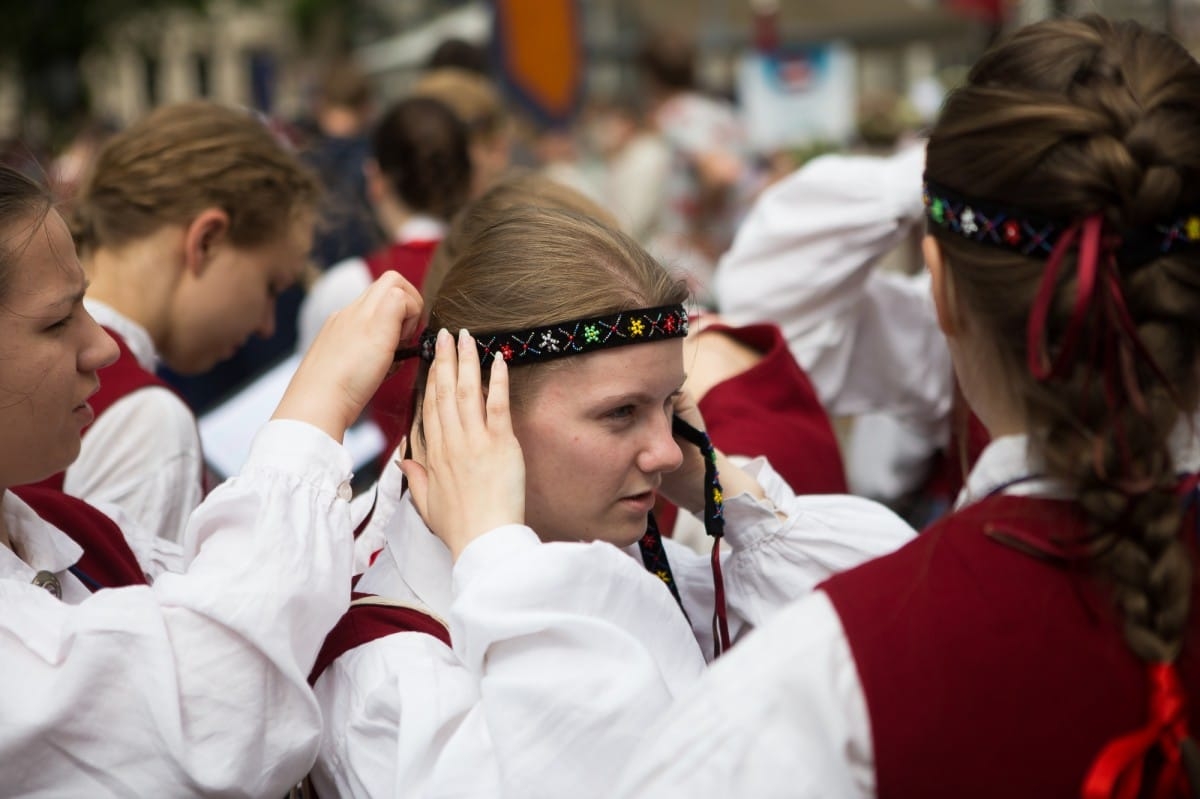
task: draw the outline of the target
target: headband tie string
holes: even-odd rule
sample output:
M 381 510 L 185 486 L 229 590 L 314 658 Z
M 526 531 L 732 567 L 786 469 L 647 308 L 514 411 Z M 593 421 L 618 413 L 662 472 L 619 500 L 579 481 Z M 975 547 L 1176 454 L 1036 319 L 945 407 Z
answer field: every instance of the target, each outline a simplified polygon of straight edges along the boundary
M 680 417 L 676 415 L 673 420 L 673 433 L 698 447 L 705 463 L 705 490 L 704 523 L 706 532 L 713 540 L 711 555 L 711 565 L 714 583 L 714 601 L 713 634 L 715 645 L 714 655 L 718 657 L 731 646 L 727 617 L 727 611 L 720 557 L 720 544 L 724 533 L 723 494 L 716 465 L 716 452 L 707 433 L 694 427 Z

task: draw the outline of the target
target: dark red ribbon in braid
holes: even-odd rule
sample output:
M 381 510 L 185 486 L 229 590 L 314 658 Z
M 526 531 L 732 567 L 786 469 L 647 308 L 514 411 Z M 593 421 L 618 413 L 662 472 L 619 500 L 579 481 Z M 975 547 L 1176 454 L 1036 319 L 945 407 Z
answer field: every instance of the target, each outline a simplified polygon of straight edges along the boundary
M 1106 403 L 1114 426 L 1114 440 L 1123 464 L 1128 465 L 1131 455 L 1119 411 L 1127 400 L 1138 413 L 1146 414 L 1148 408 L 1139 384 L 1136 365 L 1139 359 L 1151 369 L 1165 387 L 1171 385 L 1142 342 L 1124 300 L 1115 254 L 1121 245 L 1119 236 L 1105 235 L 1103 214 L 1096 213 L 1072 224 L 1058 237 L 1050 253 L 1029 317 L 1027 329 L 1027 365 L 1033 377 L 1042 381 L 1067 375 L 1076 348 L 1094 309 L 1098 306 L 1105 322 L 1092 342 L 1092 361 L 1100 361 Z M 1047 321 L 1065 255 L 1077 246 L 1075 301 L 1057 353 L 1052 358 L 1046 340 Z M 1099 474 L 1104 474 L 1103 460 L 1097 450 L 1096 466 Z M 1126 489 L 1138 490 L 1137 486 L 1126 480 Z
M 1150 697 L 1148 722 L 1143 728 L 1109 742 L 1096 758 L 1085 778 L 1082 790 L 1082 799 L 1136 799 L 1140 794 L 1146 757 L 1151 750 L 1157 748 L 1162 756 L 1162 764 L 1153 795 L 1154 799 L 1166 799 L 1191 795 L 1181 747 L 1188 735 L 1184 694 L 1176 669 L 1172 663 L 1154 663 L 1147 667 Z

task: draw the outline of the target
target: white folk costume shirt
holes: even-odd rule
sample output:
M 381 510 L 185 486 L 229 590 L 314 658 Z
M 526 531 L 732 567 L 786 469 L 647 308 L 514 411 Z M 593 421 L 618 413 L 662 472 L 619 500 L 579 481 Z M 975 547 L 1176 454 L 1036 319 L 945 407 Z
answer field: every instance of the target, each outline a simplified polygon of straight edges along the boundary
M 625 551 L 604 543 L 541 543 L 529 528 L 501 527 L 470 544 L 456 564 L 399 490 L 399 473 L 391 465 L 383 476 L 371 528 L 383 529 L 387 544 L 357 588 L 424 608 L 448 621 L 453 651 L 425 633 L 397 633 L 354 648 L 337 659 L 315 684 L 326 727 L 314 780 L 320 795 L 388 797 L 607 797 L 618 769 L 646 741 L 645 730 L 702 671 L 712 648 L 713 587 L 709 559 L 668 540 L 664 541 L 693 631 L 662 581 L 646 572 L 634 545 Z M 734 639 L 830 575 L 901 546 L 914 532 L 883 506 L 853 497 L 796 497 L 761 459 L 750 466 L 770 498 L 762 503 L 746 495 L 725 499 L 726 538 L 731 550 L 723 559 L 730 629 Z
M 186 575 L 164 574 L 153 585 L 102 590 L 92 595 L 67 569 L 80 557 L 80 548 L 9 492 L 3 495 L 3 510 L 12 538 L 28 563 L 0 546 L 0 752 L 4 795 L 30 797 L 283 796 L 313 762 L 320 734 L 320 713 L 305 680 L 324 635 L 348 605 L 351 555 L 349 504 L 350 457 L 335 441 L 309 425 L 282 420 L 270 422 L 257 437 L 241 475 L 218 487 L 191 518 L 185 538 L 199 550 Z M 53 571 L 62 583 L 63 600 L 30 583 L 36 570 Z
M 307 351 L 328 317 L 357 299 L 374 281 L 365 259 L 361 257 L 351 257 L 331 266 L 310 288 L 300 307 L 298 318 L 297 352 L 303 353 Z M 418 215 L 412 217 L 396 231 L 393 241 L 399 243 L 414 241 L 433 241 L 443 239 L 447 225 L 433 217 Z
M 180 396 L 161 386 L 148 386 L 117 400 L 84 432 L 79 457 L 64 473 L 63 491 L 97 506 L 115 506 L 136 523 L 127 529 L 127 540 L 147 574 L 153 577 L 164 570 L 181 571 L 184 567 L 180 545 L 189 516 L 203 498 L 203 456 L 195 416 Z M 146 329 L 100 301 L 85 298 L 85 307 L 98 323 L 120 335 L 143 369 L 154 374 L 159 358 Z
M 874 269 L 879 259 L 896 246 L 922 218 L 923 146 L 913 146 L 887 158 L 831 155 L 817 158 L 764 192 L 743 223 L 730 250 L 722 257 L 714 279 L 718 309 L 730 324 L 741 325 L 765 320 L 779 324 L 792 351 L 832 417 L 869 415 L 869 458 L 849 458 L 848 469 L 855 491 L 890 498 L 914 487 L 909 476 L 922 474 L 910 464 L 922 462 L 948 439 L 954 381 L 949 354 L 937 325 L 926 273 L 911 276 Z M 895 457 L 881 453 L 885 438 Z
M 725 101 L 695 92 L 678 92 L 660 105 L 653 115 L 653 121 L 671 153 L 662 188 L 663 198 L 657 234 L 646 243 L 649 251 L 665 265 L 684 274 L 698 300 L 706 306 L 712 303 L 713 252 L 721 252 L 732 239 L 748 195 L 756 188 L 753 172 L 748 165 L 748 151 L 745 132 L 734 107 Z M 718 156 L 738 166 L 738 183 L 729 189 L 719 209 L 706 210 L 701 198 L 702 188 L 698 174 L 697 159 Z
M 825 591 L 816 591 L 790 605 L 721 658 L 664 716 L 665 721 L 648 731 L 615 795 L 624 799 L 727 799 L 734 796 L 766 799 L 870 799 L 876 795 L 871 729 L 864 695 L 853 657 L 839 618 Z M 960 506 L 1000 490 L 1013 495 L 1061 497 L 1064 492 L 1044 480 L 1021 479 L 1040 471 L 1028 458 L 1025 436 L 1009 436 L 993 440 L 980 456 L 959 499 Z M 1200 448 L 1182 427 L 1174 448 L 1178 469 L 1188 472 L 1200 471 Z

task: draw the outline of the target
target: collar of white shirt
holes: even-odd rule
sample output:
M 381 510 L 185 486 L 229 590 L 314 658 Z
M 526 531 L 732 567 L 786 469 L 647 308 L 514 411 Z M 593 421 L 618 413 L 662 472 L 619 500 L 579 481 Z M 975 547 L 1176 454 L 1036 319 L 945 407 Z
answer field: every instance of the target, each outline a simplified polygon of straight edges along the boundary
M 1057 498 L 1068 497 L 1069 493 L 1064 487 L 1040 476 L 1043 470 L 1039 459 L 1028 451 L 1028 438 L 1024 435 L 1012 435 L 993 439 L 983 451 L 969 475 L 956 503 L 956 509 L 1000 491 L 1007 494 L 1043 496 Z M 1171 435 L 1171 446 L 1177 471 L 1181 473 L 1192 473 L 1200 471 L 1200 438 L 1191 427 L 1200 420 L 1182 419 Z
M 82 548 L 64 533 L 37 515 L 32 508 L 12 492 L 7 491 L 2 494 L 2 513 L 11 539 L 25 558 L 18 558 L 14 552 L 6 547 L 0 547 L 0 579 L 12 579 L 30 583 L 37 572 L 45 570 L 59 575 L 75 564 L 83 554 Z
M 140 325 L 101 301 L 85 297 L 84 303 L 86 310 L 99 324 L 116 332 L 124 341 L 135 357 L 142 368 L 151 373 L 155 372 L 159 359 L 158 355 L 148 331 Z
M 404 222 L 395 233 L 395 241 L 399 243 L 405 243 L 413 241 L 440 241 L 444 236 L 447 229 L 445 223 L 431 216 L 417 214 L 411 217 Z
M 427 607 L 437 615 L 447 619 L 453 601 L 452 582 L 453 561 L 448 549 L 427 527 L 411 501 L 411 495 L 406 492 L 399 500 L 396 514 L 387 525 L 387 545 L 375 563 L 364 574 L 357 586 L 357 590 L 403 600 L 413 600 Z

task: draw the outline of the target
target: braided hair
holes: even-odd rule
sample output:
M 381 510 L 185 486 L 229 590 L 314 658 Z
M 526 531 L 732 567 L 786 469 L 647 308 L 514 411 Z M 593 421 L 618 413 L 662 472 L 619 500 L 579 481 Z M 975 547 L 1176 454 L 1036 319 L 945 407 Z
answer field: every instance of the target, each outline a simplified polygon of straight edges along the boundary
M 1170 438 L 1196 411 L 1200 336 L 1200 247 L 1182 247 L 1150 259 L 1115 259 L 1115 279 L 1143 358 L 1122 357 L 1105 343 L 1115 341 L 1112 318 L 1099 313 L 1086 317 L 1074 348 L 1047 380 L 1031 373 L 1027 328 L 1047 263 L 1010 250 L 980 247 L 943 227 L 932 226 L 957 295 L 990 342 L 1028 430 L 1030 451 L 1043 463 L 1047 476 L 1071 488 L 1089 522 L 1091 563 L 1112 588 L 1128 648 L 1147 664 L 1171 664 L 1180 653 L 1187 626 L 1193 567 L 1180 530 L 1182 510 Z M 1133 23 L 1089 17 L 1048 21 L 1027 27 L 984 56 L 971 71 L 966 85 L 950 96 L 927 147 L 927 180 L 1035 215 L 1057 220 L 1099 219 L 1108 236 L 1144 229 L 1200 206 L 1200 66 L 1177 42 Z M 1058 342 L 1072 325 L 1080 273 L 1078 252 L 1067 252 L 1052 290 L 1044 324 L 1045 341 Z M 1103 379 L 1109 367 L 1120 373 L 1121 380 Z

